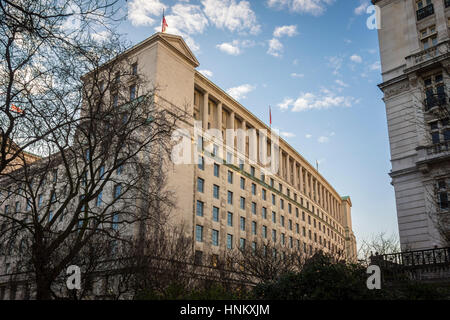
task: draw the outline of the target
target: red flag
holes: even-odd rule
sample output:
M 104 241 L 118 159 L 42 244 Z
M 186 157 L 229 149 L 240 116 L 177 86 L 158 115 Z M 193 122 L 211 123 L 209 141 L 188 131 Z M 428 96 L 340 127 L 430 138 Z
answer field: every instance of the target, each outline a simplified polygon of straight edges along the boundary
M 271 112 L 271 108 L 269 105 L 269 113 L 270 121 L 270 125 L 272 125 L 272 117 Z
M 164 10 L 163 8 L 163 12 L 162 25 L 162 33 L 164 33 L 165 32 L 167 27 L 168 27 L 168 25 L 165 18 L 164 14 Z
M 12 103 L 10 110 L 18 113 L 23 113 L 24 111 L 20 108 L 13 104 Z

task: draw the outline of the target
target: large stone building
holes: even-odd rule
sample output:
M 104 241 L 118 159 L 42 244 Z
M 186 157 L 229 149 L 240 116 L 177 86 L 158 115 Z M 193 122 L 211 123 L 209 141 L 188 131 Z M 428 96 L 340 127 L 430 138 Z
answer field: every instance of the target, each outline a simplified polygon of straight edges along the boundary
M 450 139 L 448 89 L 450 81 L 449 69 L 450 63 L 450 55 L 449 50 L 450 0 L 372 0 L 380 9 L 381 27 L 378 31 L 383 82 L 379 86 L 384 94 L 389 134 L 392 169 L 390 174 L 395 191 L 400 238 L 402 250 L 422 249 L 448 245 L 447 225 L 448 211 L 448 194 L 450 179 L 449 143 Z
M 173 162 L 168 169 L 168 188 L 174 192 L 176 208 L 169 222 L 174 225 L 183 225 L 195 242 L 196 257 L 207 263 L 227 250 L 243 246 L 253 247 L 268 242 L 310 255 L 320 249 L 352 261 L 356 261 L 356 242 L 352 227 L 350 198 L 341 196 L 320 173 L 286 142 L 272 133 L 269 127 L 197 70 L 199 63 L 182 38 L 174 35 L 157 33 L 122 54 L 159 90 L 154 100 L 188 108 L 190 117 L 179 127 L 187 142 L 180 154 L 188 150 L 187 161 Z M 268 165 L 261 153 L 275 160 Z

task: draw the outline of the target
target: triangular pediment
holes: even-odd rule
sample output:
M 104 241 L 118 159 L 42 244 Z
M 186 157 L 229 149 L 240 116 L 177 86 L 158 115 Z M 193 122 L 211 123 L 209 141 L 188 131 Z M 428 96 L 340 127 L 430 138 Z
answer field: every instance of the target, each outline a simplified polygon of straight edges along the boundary
M 168 44 L 179 53 L 183 55 L 187 59 L 192 62 L 192 63 L 195 67 L 199 66 L 199 63 L 195 56 L 185 42 L 181 36 L 174 35 L 165 33 L 158 33 L 158 36 L 165 40 L 167 44 Z

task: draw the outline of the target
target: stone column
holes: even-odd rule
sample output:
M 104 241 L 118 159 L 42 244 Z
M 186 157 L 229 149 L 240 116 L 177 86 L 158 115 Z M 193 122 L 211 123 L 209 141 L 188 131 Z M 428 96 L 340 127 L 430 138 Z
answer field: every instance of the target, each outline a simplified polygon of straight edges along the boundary
M 204 94 L 203 106 L 202 123 L 203 129 L 206 130 L 208 129 L 208 115 L 209 95 L 206 91 Z
M 222 132 L 222 121 L 223 123 L 222 114 L 222 102 L 218 102 L 217 109 L 217 129 L 221 131 L 219 132 Z

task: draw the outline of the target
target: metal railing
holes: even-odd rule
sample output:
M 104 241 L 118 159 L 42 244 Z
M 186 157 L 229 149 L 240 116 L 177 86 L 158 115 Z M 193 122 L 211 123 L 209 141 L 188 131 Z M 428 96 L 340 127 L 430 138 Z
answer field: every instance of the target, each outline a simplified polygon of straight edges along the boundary
M 430 4 L 416 11 L 417 16 L 417 20 L 420 20 L 425 18 L 433 14 L 434 14 L 434 8 L 433 4 Z
M 412 268 L 431 267 L 429 266 L 442 267 L 440 266 L 450 267 L 450 246 L 445 248 L 438 248 L 423 250 L 409 251 L 397 253 L 380 255 L 376 255 L 371 257 L 371 263 L 378 265 L 381 267 L 390 268 L 401 267 Z

